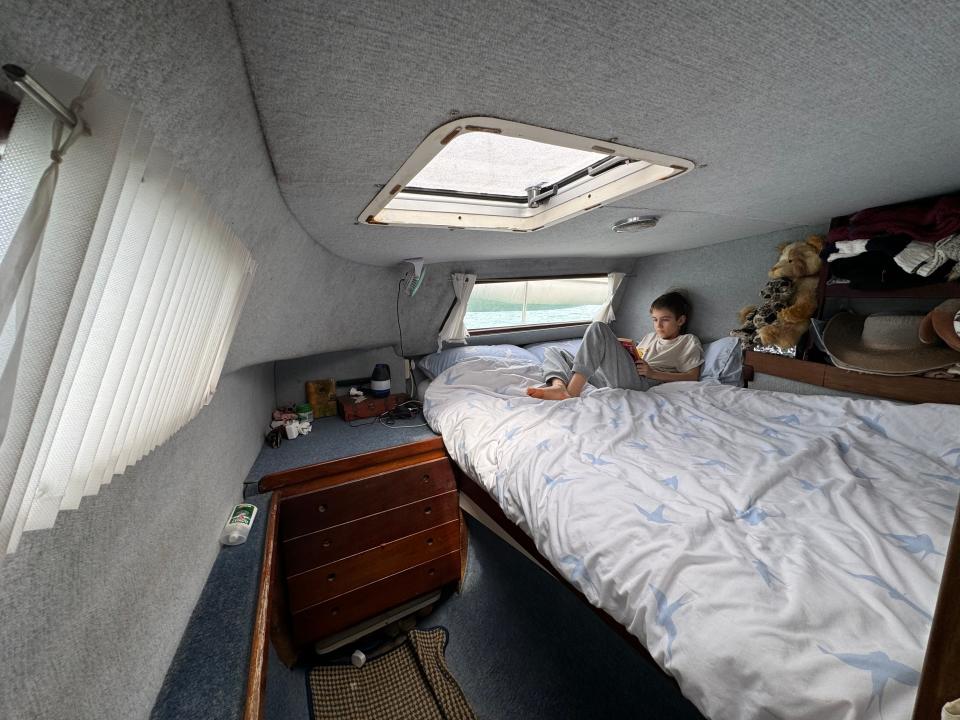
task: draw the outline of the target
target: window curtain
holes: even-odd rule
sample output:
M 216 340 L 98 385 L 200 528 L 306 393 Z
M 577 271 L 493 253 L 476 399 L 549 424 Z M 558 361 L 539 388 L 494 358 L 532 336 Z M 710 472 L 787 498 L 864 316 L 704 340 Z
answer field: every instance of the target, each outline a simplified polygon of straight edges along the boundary
M 23 336 L 21 360 L 10 404 L 9 425 L 0 445 L 0 547 L 15 552 L 24 531 L 52 527 L 60 510 L 76 509 L 82 500 L 157 447 L 191 419 L 212 398 L 255 267 L 247 248 L 211 209 L 167 151 L 155 143 L 154 136 L 130 101 L 103 90 L 89 96 L 82 111 L 90 135 L 81 134 L 60 168 L 60 181 L 52 195 L 47 227 L 34 258 L 36 277 Z M 38 132 L 53 121 L 44 111 L 24 99 L 0 167 L 0 183 L 27 184 L 37 159 Z M 76 95 L 80 81 L 50 68 L 30 72 L 60 98 Z M 6 221 L 12 208 L 0 206 L 0 218 Z
M 616 293 L 626 274 L 619 272 L 613 272 L 608 274 L 608 298 L 594 317 L 595 321 L 609 323 L 615 319 L 615 315 L 613 309 L 613 304 Z
M 470 335 L 465 325 L 465 316 L 470 296 L 477 279 L 475 274 L 456 273 L 451 276 L 456 298 L 456 302 L 440 331 L 438 342 L 438 351 L 442 349 L 444 343 L 455 343 L 464 344 Z

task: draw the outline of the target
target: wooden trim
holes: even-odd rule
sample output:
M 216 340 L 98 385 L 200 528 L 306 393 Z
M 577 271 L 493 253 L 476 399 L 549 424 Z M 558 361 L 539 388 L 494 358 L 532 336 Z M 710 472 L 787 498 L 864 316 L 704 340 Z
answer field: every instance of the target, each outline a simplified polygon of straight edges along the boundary
M 905 288 L 870 290 L 851 288 L 847 283 L 824 284 L 822 297 L 829 298 L 850 298 L 891 299 L 905 298 L 918 299 L 932 299 L 955 298 L 960 297 L 960 282 L 944 282 Z
M 572 592 L 609 627 L 628 642 L 640 654 L 641 658 L 672 684 L 680 692 L 679 687 L 675 679 L 661 668 L 650 654 L 646 647 L 621 624 L 603 610 L 591 604 L 580 591 L 566 580 L 540 552 L 531 537 L 521 529 L 507 517 L 500 506 L 485 489 L 472 480 L 454 463 L 454 474 L 460 491 L 469 498 L 513 539 L 548 572 L 565 587 Z
M 945 380 L 915 376 L 888 376 L 855 372 L 824 364 L 790 358 L 774 354 L 747 351 L 745 361 L 755 372 L 777 376 L 827 388 L 908 402 L 960 404 L 960 381 Z
M 960 607 L 960 505 L 958 505 L 953 524 L 952 532 L 945 557 L 938 598 L 927 644 L 913 716 L 913 720 L 924 720 L 938 717 L 944 703 L 960 698 Z
M 442 438 L 438 437 L 383 449 L 277 472 L 266 475 L 259 481 L 258 488 L 260 493 L 270 492 L 308 481 L 351 472 L 362 469 L 369 469 L 371 465 L 387 464 L 404 459 L 408 465 L 412 455 L 432 453 L 445 450 Z
M 277 535 L 278 499 L 275 494 L 271 499 L 268 511 L 254 625 L 248 670 L 248 675 L 243 720 L 259 720 L 265 717 L 264 710 L 269 653 L 270 618 L 271 610 L 270 602 L 271 590 L 275 576 L 275 554 Z

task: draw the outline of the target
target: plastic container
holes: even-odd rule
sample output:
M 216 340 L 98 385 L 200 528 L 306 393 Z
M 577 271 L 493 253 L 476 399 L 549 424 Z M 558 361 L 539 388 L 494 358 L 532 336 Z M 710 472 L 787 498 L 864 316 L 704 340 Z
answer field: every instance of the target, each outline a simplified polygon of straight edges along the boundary
M 257 512 L 257 507 L 251 504 L 242 503 L 235 506 L 231 512 L 230 517 L 224 527 L 220 539 L 221 544 L 230 546 L 241 544 L 246 541 Z
M 296 404 L 295 409 L 299 421 L 304 422 L 313 422 L 314 418 L 312 405 L 306 403 Z
M 391 378 L 389 365 L 381 363 L 377 363 L 371 376 L 370 384 L 372 393 L 374 397 L 389 397 L 391 389 Z

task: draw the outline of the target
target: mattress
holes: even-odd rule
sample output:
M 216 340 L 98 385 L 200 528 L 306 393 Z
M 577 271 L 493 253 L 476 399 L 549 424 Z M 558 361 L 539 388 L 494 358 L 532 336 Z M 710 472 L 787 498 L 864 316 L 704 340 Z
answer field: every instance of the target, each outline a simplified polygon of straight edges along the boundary
M 525 396 L 526 387 L 543 382 L 539 366 L 477 357 L 443 371 L 426 390 L 424 413 L 459 466 L 495 498 L 509 518 L 532 537 L 541 553 L 594 604 L 602 608 L 638 638 L 706 716 L 717 719 L 770 718 L 906 718 L 911 714 L 960 485 L 960 408 L 746 390 L 712 383 L 671 383 L 644 392 L 587 388 L 581 398 L 550 403 Z

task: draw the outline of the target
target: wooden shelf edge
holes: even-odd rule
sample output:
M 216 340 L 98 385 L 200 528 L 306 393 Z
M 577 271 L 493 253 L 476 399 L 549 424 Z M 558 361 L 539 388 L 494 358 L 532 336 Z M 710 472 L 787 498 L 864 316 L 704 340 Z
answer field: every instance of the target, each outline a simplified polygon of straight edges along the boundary
M 263 476 L 258 483 L 259 492 L 264 493 L 312 480 L 352 471 L 374 464 L 384 464 L 407 458 L 412 455 L 424 454 L 440 450 L 445 451 L 442 437 L 438 436 L 412 443 L 385 448 L 347 457 L 281 471 Z
M 824 364 L 790 358 L 778 355 L 753 351 L 745 351 L 745 363 L 757 373 L 767 374 L 836 390 L 907 402 L 960 404 L 960 381 L 946 380 L 916 376 L 887 376 L 855 372 Z

